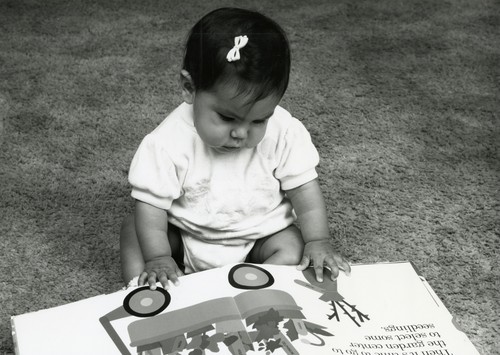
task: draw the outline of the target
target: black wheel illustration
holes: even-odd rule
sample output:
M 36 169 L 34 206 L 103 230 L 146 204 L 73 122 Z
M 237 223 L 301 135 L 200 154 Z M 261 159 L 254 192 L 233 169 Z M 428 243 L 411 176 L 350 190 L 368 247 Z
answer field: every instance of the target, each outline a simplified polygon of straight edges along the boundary
M 150 317 L 161 313 L 169 304 L 171 300 L 170 294 L 164 289 L 159 287 L 155 290 L 151 290 L 148 285 L 137 289 L 129 293 L 124 299 L 123 304 L 124 309 L 130 314 L 139 317 Z
M 272 275 L 266 270 L 262 268 L 252 264 L 240 264 L 233 267 L 230 271 L 228 275 L 228 280 L 231 285 L 236 288 L 243 289 L 260 289 L 265 288 L 270 286 L 274 283 L 274 279 Z

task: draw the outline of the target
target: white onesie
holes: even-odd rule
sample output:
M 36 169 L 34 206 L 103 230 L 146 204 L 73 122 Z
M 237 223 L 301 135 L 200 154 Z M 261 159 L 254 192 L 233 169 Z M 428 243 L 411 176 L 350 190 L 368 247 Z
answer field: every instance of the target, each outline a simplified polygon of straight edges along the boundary
M 143 139 L 132 161 L 129 173 L 129 181 L 132 186 L 131 197 L 167 211 L 169 222 L 180 228 L 184 246 L 185 273 L 189 273 L 244 261 L 257 239 L 271 235 L 287 227 L 294 222 L 295 216 L 290 202 L 284 192 L 317 178 L 315 167 L 320 159 L 307 131 L 301 122 L 294 118 L 284 109 L 278 106 L 268 123 L 265 136 L 255 148 L 226 153 L 217 152 L 205 144 L 198 135 L 193 123 L 192 105 L 183 103 L 172 112 L 157 128 Z

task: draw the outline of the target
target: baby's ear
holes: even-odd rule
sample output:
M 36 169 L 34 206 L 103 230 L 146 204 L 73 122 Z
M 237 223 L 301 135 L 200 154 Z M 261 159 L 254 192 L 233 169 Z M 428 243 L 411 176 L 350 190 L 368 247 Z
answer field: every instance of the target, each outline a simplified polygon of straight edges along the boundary
M 193 81 L 189 72 L 183 69 L 182 69 L 180 73 L 180 80 L 182 92 L 182 96 L 185 102 L 189 104 L 192 104 L 194 100 L 195 88 Z

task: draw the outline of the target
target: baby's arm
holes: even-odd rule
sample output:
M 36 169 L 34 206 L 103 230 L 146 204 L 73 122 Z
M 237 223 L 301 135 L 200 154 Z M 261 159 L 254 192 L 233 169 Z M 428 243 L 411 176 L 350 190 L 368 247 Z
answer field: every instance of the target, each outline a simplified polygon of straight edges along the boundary
M 323 278 L 323 269 L 326 264 L 331 270 L 332 278 L 336 278 L 339 274 L 339 270 L 343 270 L 346 274 L 350 274 L 350 267 L 348 263 L 335 249 L 332 243 L 329 231 L 326 207 L 317 179 L 286 192 L 291 201 L 294 209 L 297 215 L 305 245 L 303 257 L 298 267 L 299 270 L 305 270 L 311 263 L 314 267 L 318 282 L 322 282 Z
M 172 256 L 172 251 L 169 242 L 167 233 L 168 229 L 167 212 L 163 210 L 143 202 L 137 201 L 135 207 L 135 223 L 137 236 L 142 252 L 145 263 L 145 269 L 139 277 L 139 285 L 144 285 L 147 281 L 151 289 L 156 289 L 156 280 L 159 280 L 164 288 L 168 287 L 168 279 L 176 285 L 179 283 L 178 277 L 183 274 L 174 260 Z

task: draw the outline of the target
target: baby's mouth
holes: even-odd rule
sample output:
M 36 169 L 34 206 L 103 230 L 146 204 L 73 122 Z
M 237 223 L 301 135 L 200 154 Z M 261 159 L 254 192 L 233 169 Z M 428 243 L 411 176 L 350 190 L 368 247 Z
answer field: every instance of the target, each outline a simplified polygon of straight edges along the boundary
M 240 146 L 232 146 L 229 145 L 225 146 L 221 146 L 217 148 L 218 151 L 223 152 L 229 153 L 230 152 L 235 152 L 240 150 L 244 147 Z

